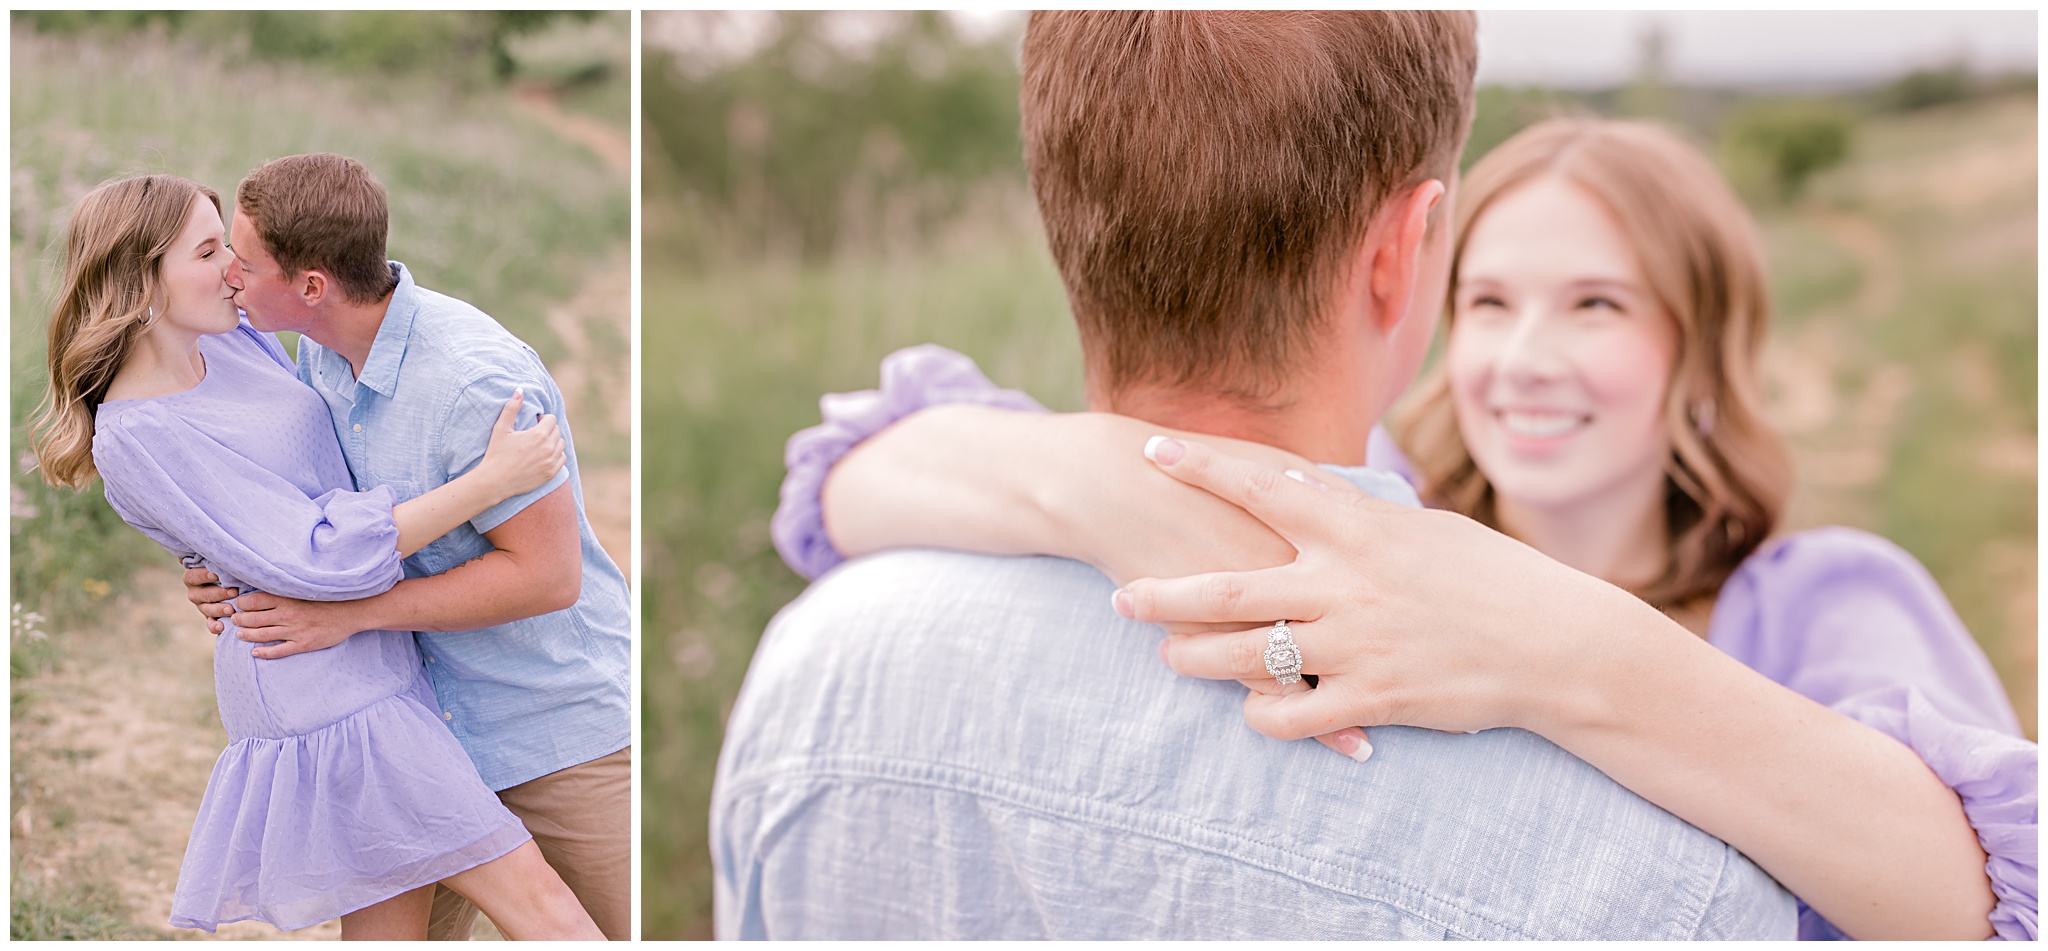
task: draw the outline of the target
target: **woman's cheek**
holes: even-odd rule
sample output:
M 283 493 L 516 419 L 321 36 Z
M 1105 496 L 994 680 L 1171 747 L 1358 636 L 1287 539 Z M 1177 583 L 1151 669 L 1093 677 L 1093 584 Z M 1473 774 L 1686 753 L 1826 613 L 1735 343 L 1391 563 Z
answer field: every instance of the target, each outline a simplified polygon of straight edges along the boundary
M 1672 361 L 1669 343 L 1629 327 L 1619 327 L 1584 336 L 1576 346 L 1580 376 L 1596 401 L 1611 412 L 1653 420 L 1659 418 Z
M 1492 376 L 1495 349 L 1486 331 L 1455 326 L 1446 347 L 1445 360 L 1455 414 L 1460 430 L 1470 438 L 1486 413 L 1484 409 L 1484 398 Z

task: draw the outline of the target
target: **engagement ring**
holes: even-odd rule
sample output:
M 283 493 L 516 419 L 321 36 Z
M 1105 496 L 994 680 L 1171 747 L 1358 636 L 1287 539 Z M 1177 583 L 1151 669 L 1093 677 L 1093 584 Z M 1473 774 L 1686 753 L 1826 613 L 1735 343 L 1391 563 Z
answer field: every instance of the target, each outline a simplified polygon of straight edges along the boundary
M 1294 642 L 1286 620 L 1277 621 L 1269 634 L 1269 642 L 1264 652 L 1264 660 L 1267 671 L 1283 686 L 1301 681 L 1302 658 L 1298 647 Z

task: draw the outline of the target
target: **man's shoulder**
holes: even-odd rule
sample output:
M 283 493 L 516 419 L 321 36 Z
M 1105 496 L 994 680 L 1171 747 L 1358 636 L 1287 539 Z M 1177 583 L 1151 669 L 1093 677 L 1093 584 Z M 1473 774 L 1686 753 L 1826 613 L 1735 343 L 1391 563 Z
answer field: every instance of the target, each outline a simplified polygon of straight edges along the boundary
M 545 369 L 533 348 L 480 308 L 464 300 L 423 287 L 415 287 L 417 307 L 407 348 L 408 363 L 423 355 L 421 362 L 434 366 L 435 385 L 461 387 L 498 372 L 519 376 L 538 372 L 545 376 Z
M 1288 890 L 1396 907 L 1471 937 L 1554 937 L 1592 934 L 1688 937 L 1738 879 L 1749 892 L 1767 885 L 1758 873 L 1745 880 L 1732 850 L 1633 794 L 1539 736 L 1514 729 L 1464 736 L 1403 727 L 1374 727 L 1375 757 L 1357 764 L 1310 741 L 1280 742 L 1257 735 L 1241 719 L 1242 686 L 1175 676 L 1157 656 L 1161 629 L 1120 618 L 1108 605 L 1114 584 L 1087 564 L 1055 558 L 1007 558 L 913 549 L 856 559 L 828 573 L 777 616 L 756 654 L 728 725 L 716 809 L 801 809 L 818 844 L 855 833 L 853 826 L 909 821 L 882 804 L 915 800 L 926 821 L 958 821 L 982 847 L 1024 850 L 1024 866 L 1063 861 L 1023 845 L 1049 830 L 1075 847 L 1139 852 L 1220 880 L 1285 879 Z M 877 869 L 903 870 L 922 861 L 914 854 L 879 851 L 860 858 Z M 1535 895 L 1569 920 L 1531 921 L 1525 911 Z M 1590 868 L 1599 877 L 1630 870 L 1632 884 L 1586 880 Z
M 829 616 L 841 624 L 848 616 L 884 619 L 948 614 L 996 600 L 1012 612 L 1027 613 L 1053 608 L 1067 614 L 1070 605 L 1099 592 L 1101 597 L 1087 602 L 1106 621 L 1114 619 L 1109 610 L 1108 593 L 1114 587 L 1102 573 L 1083 563 L 1063 558 L 994 556 L 933 549 L 903 549 L 874 554 L 845 562 L 815 581 L 784 613 Z

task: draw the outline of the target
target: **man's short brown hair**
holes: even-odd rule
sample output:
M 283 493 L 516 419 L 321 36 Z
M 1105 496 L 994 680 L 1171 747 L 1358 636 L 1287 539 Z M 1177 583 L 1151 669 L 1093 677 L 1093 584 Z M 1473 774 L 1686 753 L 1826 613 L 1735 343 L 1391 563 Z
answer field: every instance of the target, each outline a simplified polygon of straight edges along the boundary
M 1249 404 L 1268 400 L 1323 325 L 1341 271 L 1379 206 L 1391 195 L 1434 177 L 1448 181 L 1470 124 L 1476 56 L 1475 19 L 1466 12 L 1088 12 L 1034 12 L 1024 42 L 1021 106 L 1028 168 L 1054 256 L 1061 270 L 1095 384 L 1113 394 L 1135 383 L 1201 385 Z
M 308 270 L 321 270 L 335 279 L 345 300 L 359 304 L 375 303 L 391 292 L 397 283 L 387 264 L 388 204 L 386 190 L 360 162 L 336 153 L 313 153 L 276 158 L 257 167 L 237 186 L 237 212 L 250 218 L 263 245 L 289 277 Z

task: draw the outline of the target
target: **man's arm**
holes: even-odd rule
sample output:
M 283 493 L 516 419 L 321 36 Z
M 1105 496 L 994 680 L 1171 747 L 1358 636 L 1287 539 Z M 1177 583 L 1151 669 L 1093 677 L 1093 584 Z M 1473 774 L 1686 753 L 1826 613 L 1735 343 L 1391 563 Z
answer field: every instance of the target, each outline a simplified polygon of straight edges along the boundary
M 581 593 L 581 557 L 577 516 L 572 489 L 566 483 L 484 534 L 496 549 L 435 576 L 404 580 L 380 595 L 353 601 L 331 602 L 299 601 L 258 592 L 236 600 L 238 611 L 231 616 L 242 640 L 267 644 L 252 650 L 255 657 L 270 659 L 333 646 L 357 632 L 370 630 L 460 631 L 481 628 L 573 607 Z

